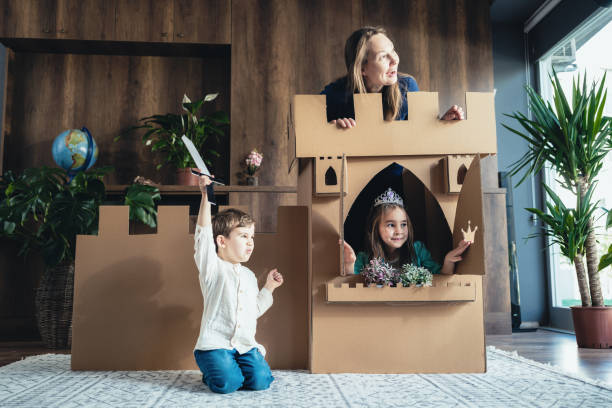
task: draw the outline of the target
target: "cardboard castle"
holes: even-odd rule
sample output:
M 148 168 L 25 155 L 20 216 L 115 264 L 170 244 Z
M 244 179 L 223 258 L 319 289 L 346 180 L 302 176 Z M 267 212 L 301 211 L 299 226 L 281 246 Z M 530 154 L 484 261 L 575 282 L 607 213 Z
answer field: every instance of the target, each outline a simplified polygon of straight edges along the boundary
M 296 95 L 292 108 L 290 153 L 299 167 L 297 207 L 279 207 L 277 234 L 256 234 L 256 250 L 247 266 L 256 273 L 262 286 L 267 270 L 277 266 L 285 275 L 285 284 L 274 293 L 274 306 L 258 320 L 257 340 L 268 349 L 267 359 L 273 369 L 309 369 L 313 372 L 420 373 L 482 372 L 486 371 L 482 278 L 488 267 L 487 258 L 497 256 L 489 245 L 491 219 L 487 216 L 489 203 L 499 199 L 500 194 L 488 196 L 487 190 L 496 186 L 496 158 L 486 155 L 496 153 L 495 125 L 492 93 L 466 93 L 467 120 L 447 124 L 438 120 L 437 93 L 408 93 L 409 120 L 398 122 L 383 122 L 380 94 L 355 95 L 356 128 L 343 131 L 326 122 L 324 95 Z M 72 369 L 107 370 L 196 369 L 192 350 L 198 335 L 202 309 L 202 299 L 193 257 L 193 236 L 189 234 L 187 207 L 159 207 L 157 234 L 128 235 L 128 207 L 101 207 L 99 236 L 78 236 L 77 246 L 72 361 Z M 474 234 L 474 242 L 452 276 L 435 276 L 433 288 L 364 287 L 358 275 L 340 278 L 341 256 L 337 239 L 342 236 L 358 250 L 371 198 L 390 186 L 402 193 L 418 239 L 424 242 L 436 261 L 463 238 L 462 230 Z

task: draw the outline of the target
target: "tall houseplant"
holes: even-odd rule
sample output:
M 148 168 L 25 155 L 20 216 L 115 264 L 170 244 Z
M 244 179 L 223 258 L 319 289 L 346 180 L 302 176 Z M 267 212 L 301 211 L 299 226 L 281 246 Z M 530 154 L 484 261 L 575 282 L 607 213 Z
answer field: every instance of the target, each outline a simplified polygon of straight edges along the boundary
M 99 207 L 105 198 L 105 188 L 102 177 L 113 169 L 108 167 L 78 173 L 68 184 L 65 173 L 62 169 L 42 167 L 27 169 L 19 175 L 9 171 L 0 177 L 0 191 L 3 195 L 0 204 L 0 236 L 21 243 L 19 254 L 25 256 L 31 251 L 41 252 L 46 267 L 36 292 L 37 319 L 41 337 L 50 348 L 62 348 L 68 346 L 72 312 L 74 265 L 77 235 L 97 234 Z M 159 192 L 156 188 L 147 186 L 131 186 L 126 193 L 126 204 L 130 205 L 130 217 L 154 227 L 156 218 L 155 200 L 159 200 Z
M 220 156 L 214 147 L 224 135 L 224 128 L 230 123 L 226 112 L 218 111 L 208 115 L 201 114 L 204 104 L 213 101 L 217 98 L 218 93 L 208 94 L 203 98 L 192 102 L 185 94 L 181 103 L 181 108 L 184 113 L 178 114 L 170 113 L 153 115 L 139 119 L 142 124 L 128 128 L 123 134 L 131 133 L 140 129 L 146 130 L 141 139 L 145 145 L 150 147 L 152 152 L 156 151 L 162 154 L 164 160 L 156 166 L 158 170 L 166 164 L 173 166 L 177 171 L 178 175 L 186 173 L 189 175 L 188 169 L 196 166 L 181 139 L 181 135 L 186 135 L 193 143 L 207 165 L 212 166 L 212 159 Z M 194 180 L 196 184 L 198 179 L 190 177 L 180 180 Z M 213 138 L 216 143 L 212 143 Z M 121 136 L 114 139 L 118 140 Z
M 519 184 L 530 174 L 538 173 L 546 164 L 557 172 L 562 187 L 571 191 L 577 196 L 577 206 L 573 213 L 561 207 L 561 202 L 551 189 L 545 186 L 550 198 L 548 205 L 550 216 L 540 211 L 532 210 L 544 223 L 547 228 L 546 233 L 553 241 L 573 249 L 563 253 L 575 264 L 582 307 L 600 307 L 604 305 L 598 268 L 598 262 L 591 197 L 604 159 L 610 149 L 610 139 L 612 135 L 611 118 L 602 116 L 607 96 L 605 88 L 605 75 L 600 84 L 587 84 L 586 76 L 573 81 L 571 101 L 566 97 L 556 72 L 550 77 L 553 91 L 553 105 L 544 101 L 531 87 L 527 87 L 529 105 L 533 115 L 532 119 L 519 112 L 507 116 L 517 120 L 522 128 L 518 129 L 503 125 L 509 130 L 528 142 L 528 151 L 523 157 L 513 164 L 510 174 L 515 175 L 524 170 L 526 171 Z M 579 229 L 577 224 L 571 234 L 559 226 L 569 227 L 568 223 L 577 222 L 577 216 L 583 224 Z M 583 273 L 582 254 L 586 257 L 586 274 Z M 576 326 L 575 314 L 573 309 L 574 325 Z

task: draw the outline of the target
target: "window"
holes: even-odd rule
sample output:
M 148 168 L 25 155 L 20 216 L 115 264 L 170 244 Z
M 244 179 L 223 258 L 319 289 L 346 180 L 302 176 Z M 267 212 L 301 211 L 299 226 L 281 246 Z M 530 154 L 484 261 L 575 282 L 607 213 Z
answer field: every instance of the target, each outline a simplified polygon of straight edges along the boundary
M 606 84 L 608 95 L 603 115 L 612 116 L 612 53 L 608 52 L 612 38 L 612 9 L 608 9 L 595 16 L 572 33 L 538 61 L 540 76 L 540 91 L 545 100 L 552 101 L 552 92 L 549 76 L 553 69 L 557 72 L 563 89 L 567 96 L 571 99 L 572 80 L 586 73 L 588 83 L 602 80 L 604 74 L 607 73 Z M 558 247 L 553 246 L 549 249 L 552 307 L 562 308 L 581 304 L 574 266 L 560 254 Z M 608 154 L 598 178 L 599 182 L 593 199 L 600 200 L 599 206 L 608 209 L 612 208 L 612 154 Z M 605 231 L 605 212 L 601 209 L 596 215 L 601 217 L 595 222 L 599 227 L 597 234 L 599 258 L 612 243 L 612 230 Z M 549 169 L 545 175 L 545 181 L 564 201 L 567 206 L 575 206 L 576 199 L 573 194 L 563 189 L 555 180 L 555 173 Z M 607 268 L 600 273 L 602 289 L 606 304 L 612 304 L 612 268 Z

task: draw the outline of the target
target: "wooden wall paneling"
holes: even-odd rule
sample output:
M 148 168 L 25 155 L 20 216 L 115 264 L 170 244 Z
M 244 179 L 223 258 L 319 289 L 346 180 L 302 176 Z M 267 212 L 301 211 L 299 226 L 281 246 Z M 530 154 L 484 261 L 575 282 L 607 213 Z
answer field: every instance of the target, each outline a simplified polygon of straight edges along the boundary
M 116 11 L 115 34 L 115 40 L 120 41 L 140 41 L 163 42 L 173 41 L 174 17 L 174 0 L 131 0 L 129 1 L 118 1 Z
M 505 199 L 505 189 L 494 189 L 483 192 L 484 214 L 487 225 L 485 232 L 486 248 L 485 252 L 492 255 L 486 257 L 485 264 L 487 272 L 483 279 L 485 318 L 485 333 L 490 334 L 512 334 L 510 298 L 509 263 L 507 240 L 507 231 Z
M 112 40 L 114 35 L 116 0 L 57 0 L 56 20 L 55 24 L 56 30 L 56 37 L 62 39 L 97 40 Z
M 290 101 L 296 89 L 296 81 L 301 72 L 296 72 L 297 42 L 297 3 L 278 0 L 270 1 L 247 1 L 239 0 L 232 3 L 232 87 L 230 168 L 232 184 L 237 184 L 243 171 L 242 162 L 250 149 L 257 148 L 264 153 L 263 166 L 258 174 L 260 185 L 296 186 L 296 171 L 288 172 L 289 164 L 287 152 L 287 122 Z M 273 230 L 274 215 L 267 219 L 268 214 L 274 214 L 279 205 L 294 205 L 297 197 L 276 194 L 252 195 L 230 193 L 229 205 L 250 205 L 255 208 L 261 208 L 262 212 L 253 214 L 261 231 Z
M 231 98 L 230 89 L 231 74 L 230 76 L 231 63 L 228 57 L 208 57 L 204 58 L 168 58 L 169 68 L 167 81 L 168 85 L 168 97 L 172 102 L 172 111 L 177 113 L 181 111 L 181 102 L 185 93 L 192 100 L 201 99 L 207 94 L 218 93 L 217 98 L 213 101 L 205 103 L 201 113 L 210 114 L 216 111 L 223 111 L 230 115 L 230 102 Z M 220 138 L 219 144 L 213 137 L 208 140 L 207 148 L 212 148 L 221 153 L 220 158 L 209 157 L 212 163 L 210 170 L 217 177 L 229 182 L 229 169 L 230 127 L 226 127 L 225 136 Z M 173 74 L 178 72 L 182 72 L 181 76 Z
M 400 71 L 414 76 L 421 90 L 439 92 L 441 114 L 453 104 L 465 105 L 464 91 L 490 91 L 493 87 L 493 77 L 489 11 L 489 3 L 485 0 L 461 0 L 450 2 L 444 0 L 380 1 L 363 0 L 363 25 L 383 25 L 393 39 L 400 58 Z
M 10 132 L 10 122 L 12 102 L 8 97 L 13 86 L 13 83 L 8 80 L 14 78 L 9 75 L 9 68 L 13 63 L 10 61 L 14 60 L 14 53 L 11 49 L 6 49 L 4 70 L 0 73 L 3 77 L 4 88 L 1 91 L 2 104 L 3 108 L 2 115 L 0 118 L 0 177 L 4 172 L 4 167 L 5 145 L 6 134 Z
M 294 63 L 294 68 L 297 72 L 296 79 L 296 93 L 305 94 L 317 94 L 329 83 L 346 74 L 346 68 L 344 58 L 344 49 L 346 38 L 355 30 L 361 26 L 361 3 L 354 0 L 336 0 L 330 8 L 330 1 L 322 0 L 305 1 L 299 0 L 299 4 L 297 28 L 298 32 L 297 45 L 297 59 Z
M 113 142 L 113 138 L 129 127 L 138 123 L 139 118 L 159 113 L 178 112 L 184 92 L 193 97 L 201 97 L 204 92 L 220 92 L 219 101 L 214 102 L 210 108 L 229 111 L 229 83 L 228 62 L 222 58 L 183 58 L 69 54 L 16 53 L 15 61 L 9 64 L 10 72 L 8 82 L 15 85 L 9 91 L 7 108 L 12 105 L 12 114 L 7 116 L 6 151 L 19 153 L 5 156 L 5 169 L 22 170 L 27 167 L 44 165 L 55 166 L 50 152 L 53 140 L 62 130 L 86 126 L 91 131 L 100 151 L 97 165 L 113 165 L 116 171 L 106 181 L 111 184 L 129 184 L 137 174 L 167 184 L 174 184 L 174 170 L 168 167 L 158 172 L 154 170 L 159 158 L 140 142 L 140 132 L 124 137 L 118 142 Z M 220 147 L 223 158 L 227 157 L 227 139 Z M 220 174 L 228 171 L 220 168 Z
M 174 42 L 190 42 L 216 44 L 229 44 L 231 41 L 232 4 L 231 0 L 174 0 Z
M 468 67 L 468 85 L 470 90 L 488 92 L 494 90 L 492 43 L 492 34 L 489 10 L 487 6 L 488 2 L 474 1 L 469 3 L 466 8 L 467 12 L 471 17 L 466 26 L 466 42 L 470 47 L 466 63 Z
M 512 334 L 510 296 L 510 284 L 506 210 L 506 190 L 499 187 L 497 164 L 497 156 L 489 156 L 481 160 L 482 169 L 481 174 L 483 189 L 483 214 L 487 228 L 485 230 L 485 262 L 486 274 L 483 279 L 485 317 L 485 333 L 490 334 Z
M 2 0 L 0 4 L 2 8 L 2 13 L 0 13 L 0 29 L 3 37 L 28 38 L 55 38 L 55 17 L 57 0 Z

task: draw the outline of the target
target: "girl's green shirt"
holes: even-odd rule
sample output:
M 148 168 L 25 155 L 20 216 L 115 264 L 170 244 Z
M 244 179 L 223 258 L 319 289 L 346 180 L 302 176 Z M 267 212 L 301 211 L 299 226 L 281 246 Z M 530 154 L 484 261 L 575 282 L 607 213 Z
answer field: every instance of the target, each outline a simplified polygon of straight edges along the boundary
M 433 260 L 430 253 L 421 241 L 415 241 L 414 244 L 415 258 L 413 262 L 416 266 L 427 268 L 432 274 L 439 274 L 441 267 L 437 262 Z M 359 274 L 364 267 L 368 264 L 369 260 L 368 254 L 364 252 L 359 252 L 356 257 L 354 268 L 354 273 Z

